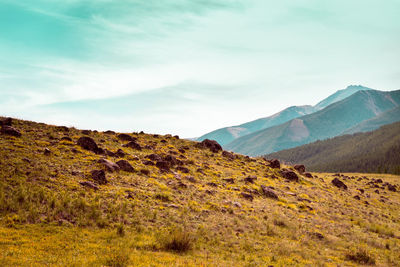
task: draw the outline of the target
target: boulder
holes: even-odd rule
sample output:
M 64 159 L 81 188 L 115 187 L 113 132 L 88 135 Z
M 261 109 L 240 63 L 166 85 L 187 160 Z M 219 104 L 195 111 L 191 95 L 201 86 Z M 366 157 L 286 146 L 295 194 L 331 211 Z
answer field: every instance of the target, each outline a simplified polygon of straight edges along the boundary
M 205 139 L 200 144 L 200 146 L 206 148 L 210 149 L 213 153 L 218 153 L 216 152 L 222 151 L 222 147 L 221 146 L 217 141 L 213 140 Z
M 142 163 L 143 164 L 147 166 L 154 166 L 155 165 L 153 161 L 147 160 L 143 160 Z
M 342 181 L 337 178 L 335 178 L 330 182 L 334 185 L 339 188 L 341 188 L 347 190 L 347 185 L 345 185 Z
M 7 126 L 12 126 L 12 118 L 5 118 L 5 119 L 0 121 L 0 125 Z
M 106 159 L 102 159 L 104 158 L 100 159 L 97 162 L 101 164 L 106 167 L 107 171 L 113 172 L 115 171 L 119 171 L 120 169 L 120 167 L 115 163 Z
M 169 171 L 169 170 L 171 166 L 170 162 L 162 160 L 161 161 L 157 161 L 156 166 L 157 167 L 162 171 Z
M 116 134 L 115 133 L 115 132 L 111 130 L 108 130 L 103 133 L 110 135 Z
M 106 184 L 107 184 L 108 181 L 107 181 L 104 170 L 93 170 L 91 173 L 92 179 L 97 182 L 97 183 L 101 185 Z
M 287 179 L 288 180 L 298 182 L 299 178 L 297 174 L 294 172 L 290 170 L 284 169 L 286 170 L 282 170 L 281 173 L 282 177 Z
M 1 133 L 4 134 L 16 137 L 21 137 L 22 134 L 15 128 L 8 125 L 3 125 L 1 129 Z
M 280 161 L 276 159 L 271 159 L 273 160 L 265 160 L 269 163 L 269 167 L 274 168 L 280 169 Z
M 85 137 L 80 137 L 77 142 L 77 144 L 83 148 L 83 149 L 91 151 L 97 154 L 101 154 L 102 150 L 103 149 L 100 149 L 94 140 L 90 137 L 84 136 Z
M 127 147 L 137 150 L 141 151 L 142 149 L 142 147 L 135 141 L 130 141 L 130 142 L 124 145 L 123 146 L 123 147 Z
M 298 165 L 294 165 L 294 169 L 298 171 L 301 175 L 302 174 L 305 172 L 305 166 L 301 164 L 296 164 Z
M 254 183 L 255 180 L 257 180 L 257 176 L 253 175 L 251 175 L 245 178 L 244 179 L 245 182 Z
M 244 192 L 242 192 L 241 191 L 240 196 L 248 200 L 253 201 L 254 198 L 252 194 Z
M 231 160 L 232 160 L 236 159 L 236 155 L 232 153 L 227 151 L 223 151 L 222 153 L 222 157 L 223 156 Z
M 135 141 L 138 139 L 135 137 L 133 137 L 128 134 L 122 133 L 120 134 L 116 137 L 119 137 L 117 138 L 123 141 Z
M 120 160 L 115 163 L 119 166 L 119 168 L 122 170 L 128 172 L 133 172 L 135 171 L 131 164 L 128 161 L 124 160 Z
M 264 195 L 265 196 L 269 198 L 276 199 L 278 199 L 278 197 L 276 193 L 269 187 L 262 185 L 261 184 L 261 189 Z
M 305 171 L 304 176 L 308 178 L 313 178 L 312 174 L 308 172 L 306 172 Z

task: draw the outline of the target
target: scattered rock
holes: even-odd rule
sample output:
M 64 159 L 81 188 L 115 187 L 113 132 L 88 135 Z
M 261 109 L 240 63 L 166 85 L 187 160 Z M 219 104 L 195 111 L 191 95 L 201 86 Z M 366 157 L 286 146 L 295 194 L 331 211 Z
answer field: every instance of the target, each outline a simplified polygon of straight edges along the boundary
M 206 148 L 210 149 L 213 153 L 218 153 L 216 152 L 222 151 L 222 147 L 221 146 L 217 141 L 213 140 L 205 139 L 200 144 L 200 146 Z
M 245 182 L 254 183 L 255 180 L 257 180 L 257 176 L 253 175 L 251 175 L 245 178 L 244 179 Z
M 115 163 L 119 166 L 119 168 L 122 170 L 128 172 L 133 172 L 135 171 L 131 164 L 128 161 L 124 160 L 120 160 Z
M 51 154 L 51 153 L 50 149 L 46 148 L 44 150 L 44 155 L 48 155 L 47 156 Z
M 217 184 L 213 182 L 210 182 L 206 184 L 213 187 L 218 187 L 218 185 Z
M 77 142 L 77 144 L 83 148 L 83 149 L 91 151 L 97 154 L 101 154 L 103 151 L 103 150 L 99 148 L 95 141 L 90 137 L 86 137 L 86 136 L 84 137 L 80 137 Z
M 143 164 L 147 166 L 154 166 L 155 165 L 153 161 L 147 160 L 143 160 L 142 163 Z
M 223 151 L 222 153 L 222 157 L 223 156 L 231 160 L 232 160 L 236 159 L 236 155 L 232 153 L 227 151 Z
M 235 182 L 233 178 L 225 178 L 222 180 L 228 183 L 233 184 L 235 183 L 233 182 Z
M 308 172 L 306 172 L 305 171 L 304 176 L 308 178 L 313 178 L 312 174 Z
M 342 181 L 337 178 L 335 178 L 330 182 L 334 185 L 339 188 L 341 188 L 347 190 L 347 185 L 345 185 Z
M 127 155 L 122 149 L 118 149 L 116 153 L 115 151 L 115 155 L 120 158 L 122 158 L 126 156 Z
M 0 121 L 0 125 L 5 126 L 12 126 L 12 118 L 8 117 L 10 118 L 5 118 L 5 119 Z
M 275 159 L 271 159 L 273 160 L 267 160 L 265 161 L 269 162 L 269 166 L 272 168 L 275 168 L 280 169 L 280 164 L 279 160 Z
M 148 155 L 144 158 L 147 158 L 153 161 L 161 161 L 162 159 L 163 158 L 159 155 L 155 154 L 152 154 Z
M 157 167 L 162 171 L 169 171 L 169 170 L 171 166 L 170 162 L 162 160 L 161 161 L 157 161 L 156 166 Z
M 22 134 L 15 128 L 8 125 L 3 125 L 1 129 L 1 133 L 3 134 L 10 135 L 16 137 L 21 137 Z
M 135 141 L 130 141 L 130 142 L 124 145 L 123 146 L 123 147 L 127 147 L 137 150 L 141 151 L 142 149 L 142 147 Z
M 104 170 L 94 170 L 91 172 L 92 178 L 93 180 L 97 182 L 97 183 L 101 185 L 106 184 L 107 184 L 108 181 L 107 181 Z
M 241 191 L 240 196 L 248 200 L 253 201 L 254 198 L 252 194 L 247 193 L 243 192 L 242 193 Z
M 95 190 L 98 190 L 99 188 L 98 186 L 93 183 L 89 181 L 82 181 L 84 182 L 80 182 L 80 185 L 91 188 Z
M 112 157 L 116 157 L 116 154 L 113 152 L 106 149 L 104 149 L 104 152 L 106 156 Z
M 286 178 L 287 180 L 292 181 L 298 182 L 299 179 L 296 173 L 290 170 L 284 169 L 286 170 L 282 170 L 281 173 L 282 177 Z
M 269 187 L 262 185 L 261 184 L 261 188 L 264 195 L 265 196 L 269 198 L 276 199 L 278 199 L 278 197 L 276 193 Z
M 111 172 L 118 171 L 120 170 L 120 167 L 115 163 L 106 159 L 99 159 L 97 162 L 105 166 L 107 170 Z
M 135 141 L 138 139 L 135 137 L 133 137 L 128 134 L 122 133 L 118 135 L 117 138 L 123 141 Z
M 389 184 L 388 183 L 387 187 L 389 191 L 396 192 L 397 190 L 395 185 Z
M 177 170 L 183 173 L 189 173 L 190 172 L 188 168 L 180 166 L 179 166 L 175 168 L 177 169 L 175 170 Z
M 296 164 L 298 165 L 294 165 L 294 169 L 298 171 L 301 175 L 302 174 L 305 172 L 305 166 L 301 164 Z
M 194 183 L 198 182 L 197 181 L 193 176 L 187 176 L 184 178 L 193 183 Z
M 163 161 L 165 161 L 169 162 L 171 166 L 180 165 L 182 165 L 182 162 L 175 157 L 171 155 L 167 155 L 163 157 Z

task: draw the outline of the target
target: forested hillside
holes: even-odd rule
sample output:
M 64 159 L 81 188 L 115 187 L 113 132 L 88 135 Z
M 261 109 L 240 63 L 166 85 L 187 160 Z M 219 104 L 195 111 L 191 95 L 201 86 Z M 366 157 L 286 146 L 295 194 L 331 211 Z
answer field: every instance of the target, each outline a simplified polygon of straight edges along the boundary
M 311 171 L 336 172 L 363 172 L 400 174 L 400 122 L 384 126 L 375 131 L 341 136 L 323 141 L 318 141 L 313 143 L 267 155 L 266 158 L 277 158 L 286 162 L 305 164 Z

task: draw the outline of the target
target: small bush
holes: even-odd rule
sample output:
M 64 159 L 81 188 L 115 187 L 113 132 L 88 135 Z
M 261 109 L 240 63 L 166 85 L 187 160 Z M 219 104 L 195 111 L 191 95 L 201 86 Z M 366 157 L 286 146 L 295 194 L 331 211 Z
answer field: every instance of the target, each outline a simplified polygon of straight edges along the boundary
M 189 231 L 179 228 L 177 228 L 167 233 L 161 241 L 162 248 L 166 250 L 181 253 L 187 252 L 193 248 L 194 239 L 193 235 Z
M 357 251 L 348 253 L 346 256 L 346 259 L 360 264 L 375 265 L 375 260 L 373 256 L 365 249 L 358 249 Z

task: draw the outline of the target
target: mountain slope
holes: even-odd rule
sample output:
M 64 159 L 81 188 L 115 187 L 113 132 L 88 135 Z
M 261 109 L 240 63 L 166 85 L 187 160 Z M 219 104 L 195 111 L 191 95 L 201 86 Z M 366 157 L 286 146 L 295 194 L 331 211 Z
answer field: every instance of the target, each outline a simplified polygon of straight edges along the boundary
M 227 127 L 216 130 L 206 134 L 198 138 L 197 140 L 200 141 L 207 139 L 215 140 L 223 146 L 231 142 L 235 139 L 242 136 L 249 134 L 256 131 L 274 126 L 288 121 L 294 118 L 309 114 L 315 111 L 312 106 L 293 106 L 284 110 L 269 117 L 259 119 L 236 126 Z
M 124 133 L 87 131 L 20 120 L 8 120 L 4 122 L 0 119 L 2 126 L 0 133 L 0 266 L 270 266 L 293 266 L 316 265 L 328 261 L 333 265 L 345 266 L 360 263 L 354 259 L 361 244 L 369 260 L 381 266 L 400 264 L 400 248 L 396 243 L 400 234 L 400 222 L 396 219 L 400 214 L 400 193 L 389 189 L 399 190 L 399 176 L 358 174 L 353 177 L 339 177 L 346 185 L 348 189 L 339 188 L 332 183 L 334 176 L 327 174 L 301 174 L 289 166 L 272 166 L 262 158 L 252 158 L 219 150 L 212 142 L 199 143 L 180 139 L 176 136 L 139 133 Z M 377 194 L 375 186 L 377 177 L 383 180 Z M 343 229 L 352 229 L 344 235 Z M 375 242 L 363 242 L 371 239 Z
M 377 130 L 365 133 L 359 133 L 352 135 L 346 135 L 337 137 L 323 141 L 319 141 L 298 147 L 266 155 L 267 158 L 275 158 L 295 164 L 298 163 L 306 164 L 310 170 L 328 172 L 372 172 L 376 173 L 383 172 L 400 174 L 400 122 L 383 126 Z
M 249 155 L 259 155 L 266 154 L 320 140 L 336 136 L 365 120 L 372 118 L 386 111 L 394 108 L 400 106 L 400 91 L 385 92 L 372 90 L 366 91 L 359 91 L 347 98 L 331 105 L 315 113 L 297 118 L 280 125 L 269 128 L 241 137 L 226 145 L 226 149 Z
M 278 125 L 299 117 L 318 111 L 335 102 L 337 102 L 361 90 L 372 90 L 372 89 L 358 85 L 358 86 L 351 85 L 344 89 L 338 91 L 328 97 L 320 102 L 314 107 L 309 105 L 301 106 L 293 106 L 283 110 L 271 116 L 259 119 L 239 125 L 235 126 L 221 128 L 206 134 L 196 139 L 200 141 L 207 139 L 215 140 L 223 146 L 238 138 L 255 132 L 264 129 Z
M 398 107 L 393 109 L 385 112 L 371 119 L 364 121 L 357 125 L 345 131 L 344 134 L 351 134 L 359 132 L 365 132 L 374 130 L 384 125 L 390 124 L 395 122 L 400 121 L 400 106 Z

